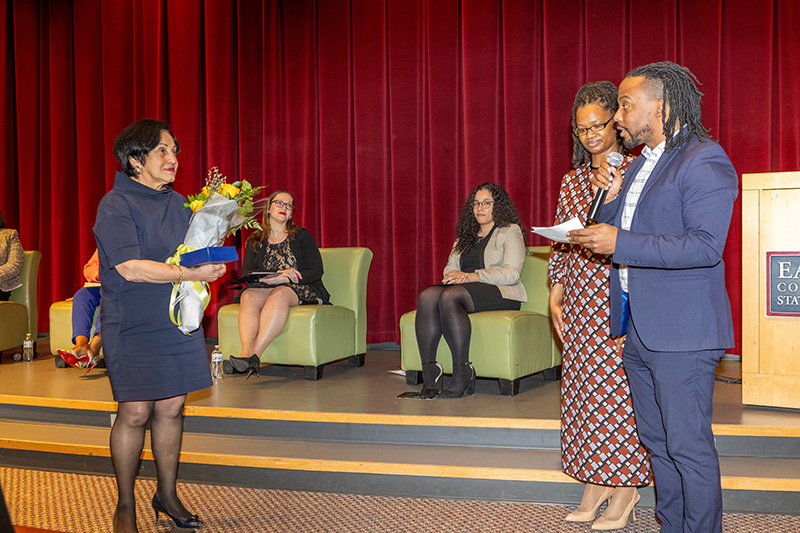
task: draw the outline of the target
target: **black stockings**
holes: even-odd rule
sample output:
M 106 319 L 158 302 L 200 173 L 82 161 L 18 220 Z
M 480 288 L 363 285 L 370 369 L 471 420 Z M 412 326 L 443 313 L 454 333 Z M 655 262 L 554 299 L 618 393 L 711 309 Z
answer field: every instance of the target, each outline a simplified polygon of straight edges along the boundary
M 423 290 L 419 297 L 415 324 L 415 328 L 421 359 L 423 363 L 435 362 L 438 344 L 442 334 L 450 348 L 453 358 L 453 370 L 456 374 L 460 365 L 465 365 L 468 361 L 469 349 L 471 334 L 471 325 L 468 315 L 476 310 L 469 292 L 463 286 L 457 285 L 441 286 L 435 285 Z
M 136 531 L 136 522 L 134 489 L 144 443 L 146 425 L 152 414 L 151 431 L 151 445 L 156 464 L 157 480 L 157 494 L 168 511 L 178 518 L 186 518 L 191 514 L 184 508 L 177 496 L 176 483 L 183 428 L 183 412 L 185 395 L 154 401 L 119 402 L 117 416 L 111 431 L 110 442 L 111 456 L 118 487 L 118 502 L 114 520 L 114 530 L 123 532 Z

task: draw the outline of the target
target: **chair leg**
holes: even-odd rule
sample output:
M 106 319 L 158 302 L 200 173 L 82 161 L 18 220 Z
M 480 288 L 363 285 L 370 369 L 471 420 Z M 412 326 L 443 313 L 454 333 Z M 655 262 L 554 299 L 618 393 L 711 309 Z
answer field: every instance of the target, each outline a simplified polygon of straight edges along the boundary
M 323 375 L 323 371 L 324 365 L 320 365 L 318 366 L 304 366 L 304 375 L 306 380 L 310 380 L 315 381 L 321 379 Z
M 54 356 L 54 363 L 56 368 L 66 368 L 67 364 L 66 363 L 60 355 L 56 354 Z
M 500 393 L 503 395 L 511 396 L 516 395 L 519 391 L 519 386 L 521 378 L 510 380 L 502 379 L 498 378 L 498 382 Z
M 422 375 L 421 371 L 407 370 L 406 373 L 406 381 L 407 385 L 419 385 L 422 381 Z
M 562 365 L 558 365 L 548 369 L 543 370 L 543 376 L 545 380 L 560 380 L 562 375 Z
M 365 362 L 365 353 L 360 353 L 362 354 L 357 354 L 349 356 L 348 361 L 349 367 L 360 367 L 364 366 Z

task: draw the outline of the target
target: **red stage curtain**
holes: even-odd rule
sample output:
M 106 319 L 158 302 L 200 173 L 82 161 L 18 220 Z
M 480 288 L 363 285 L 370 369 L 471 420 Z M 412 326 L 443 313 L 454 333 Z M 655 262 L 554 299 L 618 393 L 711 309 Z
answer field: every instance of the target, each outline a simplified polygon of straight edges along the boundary
M 560 181 L 571 165 L 570 113 L 573 95 L 584 82 L 605 79 L 618 83 L 630 68 L 653 61 L 672 60 L 690 67 L 702 82 L 704 123 L 728 152 L 739 173 L 800 169 L 800 7 L 796 1 L 709 0 L 689 3 L 672 0 L 348 0 L 180 0 L 52 1 L 10 0 L 0 11 L 0 114 L 0 208 L 10 225 L 19 229 L 25 247 L 43 252 L 40 290 L 41 330 L 48 331 L 47 310 L 52 301 L 68 297 L 81 285 L 81 267 L 95 248 L 91 232 L 97 204 L 110 185 L 117 166 L 109 149 L 116 134 L 135 118 L 154 117 L 168 119 L 182 144 L 177 190 L 186 196 L 200 189 L 209 166 L 215 165 L 232 180 L 241 178 L 296 194 L 296 220 L 310 229 L 321 246 L 368 246 L 375 254 L 368 289 L 369 342 L 396 340 L 399 315 L 415 307 L 418 290 L 438 280 L 454 237 L 455 219 L 468 192 L 482 181 L 495 181 L 508 189 L 527 225 L 551 224 Z M 741 218 L 738 203 L 725 255 L 739 351 L 741 343 Z M 209 311 L 207 335 L 215 336 L 214 307 L 232 300 L 232 291 L 218 285 Z

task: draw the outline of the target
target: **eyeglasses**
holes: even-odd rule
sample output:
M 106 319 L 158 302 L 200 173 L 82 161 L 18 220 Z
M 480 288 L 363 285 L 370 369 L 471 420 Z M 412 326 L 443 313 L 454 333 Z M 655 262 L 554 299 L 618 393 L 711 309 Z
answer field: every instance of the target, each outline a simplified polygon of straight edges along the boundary
M 477 200 L 472 203 L 473 208 L 477 208 L 482 207 L 487 208 L 487 209 L 491 207 L 494 201 L 490 200 L 478 201 Z
M 604 130 L 609 123 L 613 120 L 613 116 L 605 122 L 595 124 L 586 128 L 576 128 L 573 130 L 576 136 L 580 137 L 586 135 L 590 130 L 595 133 L 599 133 Z
M 293 210 L 295 206 L 294 205 L 293 203 L 284 202 L 283 200 L 274 200 L 272 203 L 280 208 L 286 208 L 289 210 Z

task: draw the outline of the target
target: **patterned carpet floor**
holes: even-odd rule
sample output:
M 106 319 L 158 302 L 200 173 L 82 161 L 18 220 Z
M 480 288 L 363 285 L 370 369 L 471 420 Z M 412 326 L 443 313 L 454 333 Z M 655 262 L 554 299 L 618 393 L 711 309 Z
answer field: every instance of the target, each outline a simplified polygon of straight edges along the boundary
M 199 514 L 205 522 L 204 533 L 305 532 L 322 533 L 395 532 L 436 533 L 469 532 L 500 533 L 531 532 L 589 532 L 591 524 L 568 524 L 562 521 L 571 508 L 558 505 L 484 501 L 445 500 L 254 489 L 196 484 L 179 484 L 179 493 L 187 508 Z M 0 482 L 14 524 L 67 533 L 96 533 L 109 531 L 116 498 L 114 477 L 0 468 Z M 724 532 L 800 532 L 800 516 L 725 513 L 723 523 Z M 173 528 L 172 522 L 164 516 L 156 524 L 149 502 L 155 489 L 155 480 L 137 480 L 137 513 L 140 532 L 186 531 Z M 652 510 L 642 509 L 636 512 L 637 520 L 620 532 L 659 532 Z

